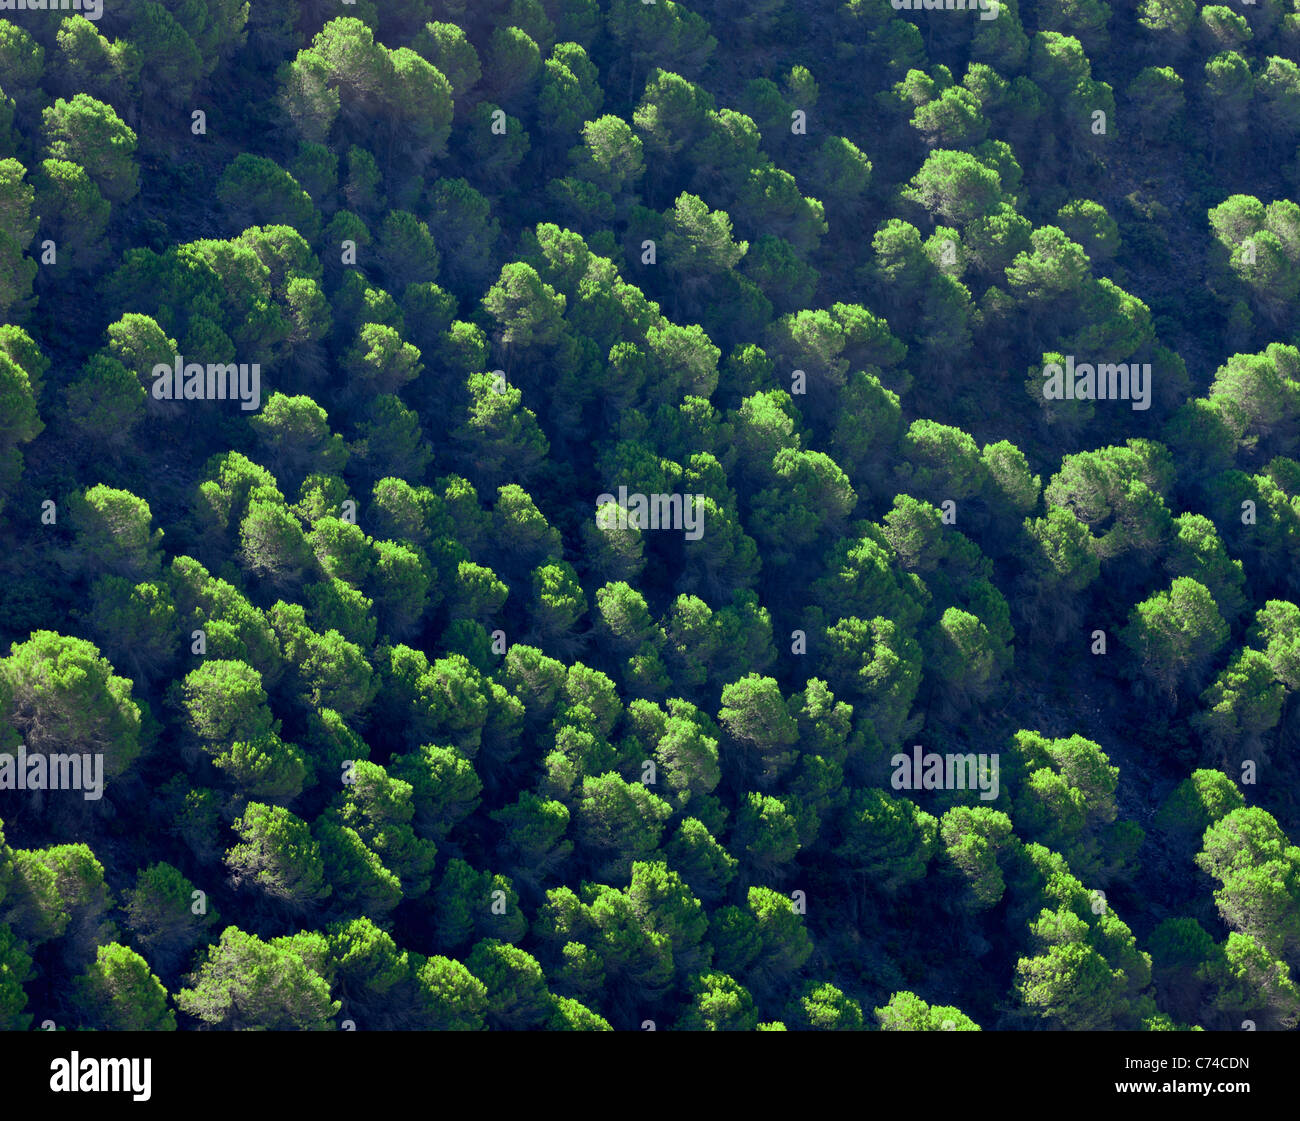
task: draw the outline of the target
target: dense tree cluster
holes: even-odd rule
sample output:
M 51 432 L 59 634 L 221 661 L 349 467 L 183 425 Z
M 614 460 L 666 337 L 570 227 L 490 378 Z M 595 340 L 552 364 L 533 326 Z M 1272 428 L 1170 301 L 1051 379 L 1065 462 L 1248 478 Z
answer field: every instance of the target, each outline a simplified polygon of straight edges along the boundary
M 31 11 L 0 21 L 0 537 L 0 820 L 0 1028 L 199 1029 L 877 1030 L 1295 1028 L 1300 1009 L 1300 504 L 1300 16 L 1275 0 L 1234 8 L 1182 0 L 999 0 L 998 16 L 872 0 L 356 0 L 140 0 L 84 15 Z M 102 759 L 103 796 L 13 787 L 14 761 L 73 752 Z M 994 760 L 993 786 L 897 780 L 913 752 Z M 240 400 L 170 392 L 186 363 L 235 372 Z M 1045 371 L 1083 367 L 1135 391 L 1045 394 Z M 685 526 L 621 517 L 620 495 L 678 496 Z

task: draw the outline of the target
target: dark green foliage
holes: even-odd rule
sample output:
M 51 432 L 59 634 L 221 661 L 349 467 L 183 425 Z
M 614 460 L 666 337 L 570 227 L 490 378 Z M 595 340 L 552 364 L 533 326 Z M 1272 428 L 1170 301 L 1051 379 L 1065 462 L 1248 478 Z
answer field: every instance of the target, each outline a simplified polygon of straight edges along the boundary
M 10 842 L 0 839 L 0 1027 L 24 1031 L 48 1016 L 77 1029 L 640 1030 L 1059 1030 L 1290 1029 L 1300 1017 L 1300 820 L 1294 795 L 1300 678 L 1300 19 L 1287 4 L 1002 0 L 995 20 L 873 0 L 609 0 L 132 0 L 105 15 L 0 20 L 0 789 Z

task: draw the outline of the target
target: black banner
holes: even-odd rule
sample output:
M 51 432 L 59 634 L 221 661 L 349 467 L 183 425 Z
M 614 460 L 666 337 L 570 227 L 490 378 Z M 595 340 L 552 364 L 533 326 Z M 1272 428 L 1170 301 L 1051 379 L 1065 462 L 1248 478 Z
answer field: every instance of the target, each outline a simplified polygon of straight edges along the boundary
M 1062 1092 L 1091 1105 L 1130 1097 L 1158 1107 L 1210 1099 L 1220 1108 L 1231 1108 L 1230 1100 L 1283 1092 L 1295 1076 L 1295 1033 L 1139 1033 L 1095 1034 L 974 1032 L 766 1033 L 730 1036 L 671 1032 L 593 1033 L 580 1039 L 568 1033 L 420 1033 L 346 1031 L 333 1033 L 77 1033 L 39 1032 L 8 1034 L 3 1041 L 6 1106 L 70 1104 L 93 1108 L 95 1098 L 111 1098 L 125 1106 L 243 1106 L 254 1098 L 260 1106 L 402 1108 L 389 1094 L 423 1084 L 430 1099 L 473 1097 L 508 1107 L 530 1091 L 600 1101 L 593 1092 L 672 1086 L 695 1102 L 715 1090 L 720 1106 L 737 1095 L 813 1106 L 829 1092 L 868 1102 L 881 1090 L 893 1090 L 925 1105 L 1029 1105 L 1059 1100 Z

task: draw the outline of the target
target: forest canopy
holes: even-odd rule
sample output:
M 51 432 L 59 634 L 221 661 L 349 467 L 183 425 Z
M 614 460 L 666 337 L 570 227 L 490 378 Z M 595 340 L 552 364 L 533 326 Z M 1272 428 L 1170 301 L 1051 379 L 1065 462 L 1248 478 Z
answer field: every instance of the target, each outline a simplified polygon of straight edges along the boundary
M 1300 204 L 1300 8 L 1289 1 L 1005 0 L 963 8 L 871 0 L 109 0 L 0 15 L 0 1029 L 199 1030 L 1293 1030 L 1300 1020 Z

